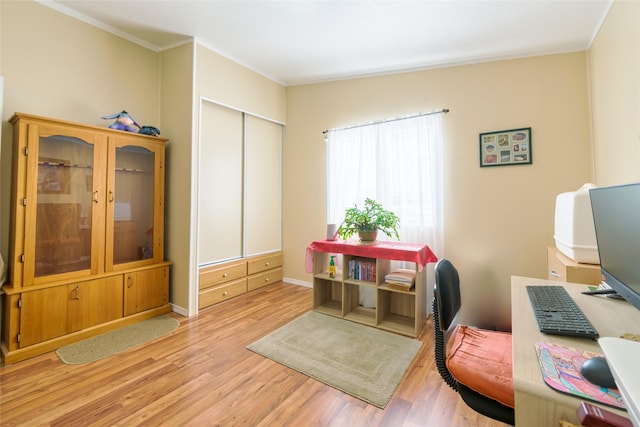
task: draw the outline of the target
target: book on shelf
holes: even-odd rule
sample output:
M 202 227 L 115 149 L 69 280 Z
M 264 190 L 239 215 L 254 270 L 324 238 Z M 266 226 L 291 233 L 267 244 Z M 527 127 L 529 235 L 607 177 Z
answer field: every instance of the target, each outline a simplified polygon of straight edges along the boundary
M 404 283 L 386 282 L 385 283 L 389 288 L 394 289 L 405 291 L 409 291 L 414 288 L 413 284 Z
M 385 282 L 387 286 L 393 289 L 397 289 L 407 291 L 414 287 L 415 283 L 415 270 L 407 269 L 396 269 L 390 273 L 385 276 Z
M 349 261 L 348 265 L 349 277 L 351 279 L 373 282 L 375 282 L 377 278 L 376 275 L 376 262 L 366 259 L 354 259 Z

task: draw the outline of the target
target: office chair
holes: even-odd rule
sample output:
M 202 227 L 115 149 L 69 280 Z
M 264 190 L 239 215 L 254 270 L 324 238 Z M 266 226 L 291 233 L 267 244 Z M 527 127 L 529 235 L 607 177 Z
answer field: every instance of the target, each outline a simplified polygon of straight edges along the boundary
M 514 426 L 513 381 L 511 339 L 510 333 L 473 328 L 465 325 L 456 325 L 447 341 L 447 333 L 461 307 L 461 298 L 458 272 L 449 260 L 442 259 L 435 265 L 435 280 L 433 306 L 435 347 L 435 359 L 438 370 L 444 381 L 459 394 L 466 404 L 480 414 Z M 447 346 L 449 340 L 454 344 Z

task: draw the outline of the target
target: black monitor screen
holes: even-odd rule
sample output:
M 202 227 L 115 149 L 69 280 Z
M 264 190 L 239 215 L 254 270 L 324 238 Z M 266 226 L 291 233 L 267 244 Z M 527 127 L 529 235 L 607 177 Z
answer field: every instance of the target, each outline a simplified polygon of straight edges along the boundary
M 630 303 L 640 310 L 640 183 L 627 185 L 596 188 L 590 190 L 590 196 L 601 268 L 607 284 Z

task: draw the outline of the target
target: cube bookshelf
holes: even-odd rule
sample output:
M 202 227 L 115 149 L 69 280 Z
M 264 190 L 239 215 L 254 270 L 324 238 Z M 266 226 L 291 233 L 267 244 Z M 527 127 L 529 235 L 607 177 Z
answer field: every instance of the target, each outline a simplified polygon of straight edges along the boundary
M 319 312 L 354 322 L 413 337 L 418 336 L 423 327 L 427 317 L 426 298 L 426 274 L 415 262 L 411 263 L 416 273 L 414 287 L 407 291 L 389 287 L 385 282 L 385 276 L 391 272 L 392 261 L 407 261 L 401 257 L 395 258 L 392 251 L 383 258 L 355 255 L 339 252 L 329 252 L 315 251 L 313 257 L 313 309 Z M 373 307 L 361 305 L 361 293 L 368 290 L 375 295 Z M 328 271 L 330 256 L 334 256 L 337 272 L 336 277 L 330 277 Z

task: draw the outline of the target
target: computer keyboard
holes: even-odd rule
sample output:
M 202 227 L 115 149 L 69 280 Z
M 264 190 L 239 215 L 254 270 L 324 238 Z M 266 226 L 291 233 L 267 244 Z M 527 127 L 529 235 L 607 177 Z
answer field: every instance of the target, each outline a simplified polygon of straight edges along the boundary
M 572 298 L 562 286 L 556 285 L 544 285 L 542 286 L 527 286 L 527 291 L 538 323 L 539 329 L 542 333 L 598 339 L 599 334 Z

